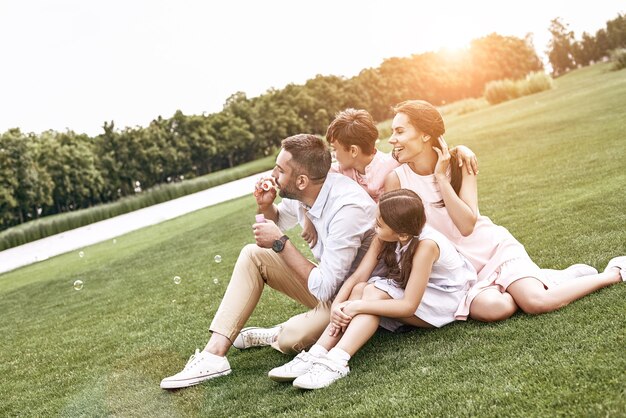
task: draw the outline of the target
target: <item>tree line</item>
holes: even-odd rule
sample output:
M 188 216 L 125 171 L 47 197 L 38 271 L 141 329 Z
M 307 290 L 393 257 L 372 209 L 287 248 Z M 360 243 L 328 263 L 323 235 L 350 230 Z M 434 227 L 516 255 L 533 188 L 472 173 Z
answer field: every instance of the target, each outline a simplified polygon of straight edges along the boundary
M 584 32 L 580 39 L 576 39 L 574 32 L 569 29 L 569 25 L 558 18 L 552 20 L 549 27 L 551 38 L 547 53 L 554 75 L 558 76 L 570 70 L 603 60 L 608 57 L 611 51 L 626 47 L 626 15 L 619 14 L 616 18 L 608 21 L 605 28 L 598 29 L 594 35 Z
M 270 89 L 259 97 L 249 98 L 240 91 L 228 98 L 220 112 L 206 115 L 185 115 L 179 110 L 170 118 L 158 117 L 145 127 L 117 128 L 113 121 L 104 123 L 102 133 L 94 137 L 68 130 L 64 132 L 46 131 L 40 134 L 24 133 L 17 127 L 0 134 L 0 230 L 43 216 L 70 211 L 116 200 L 153 186 L 199 176 L 260 158 L 275 152 L 283 138 L 301 132 L 323 134 L 336 112 L 348 107 L 368 109 L 377 121 L 387 120 L 391 115 L 391 106 L 405 99 L 420 98 L 439 105 L 466 98 L 482 96 L 486 83 L 494 80 L 517 79 L 544 68 L 528 35 L 525 39 L 493 34 L 471 41 L 469 48 L 459 52 L 428 52 L 407 57 L 385 59 L 379 67 L 365 69 L 352 78 L 319 75 L 301 84 L 289 84 L 281 89 Z M 621 15 L 606 28 L 607 46 L 624 44 L 623 37 L 616 37 L 616 27 L 624 29 L 624 19 Z M 563 31 L 555 26 L 551 50 L 560 48 Z M 563 70 L 549 58 L 556 73 Z

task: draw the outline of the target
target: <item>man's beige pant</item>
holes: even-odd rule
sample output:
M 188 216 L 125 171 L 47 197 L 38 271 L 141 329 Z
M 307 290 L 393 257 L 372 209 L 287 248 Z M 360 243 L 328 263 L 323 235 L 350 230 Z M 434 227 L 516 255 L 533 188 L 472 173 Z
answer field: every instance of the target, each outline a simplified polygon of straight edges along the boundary
M 248 244 L 242 250 L 234 268 L 230 282 L 220 305 L 210 326 L 210 331 L 218 333 L 226 337 L 232 342 L 246 323 L 256 306 L 266 284 L 299 302 L 312 310 L 305 313 L 292 317 L 284 323 L 276 341 L 272 347 L 284 353 L 291 353 L 298 352 L 309 347 L 319 338 L 329 322 L 330 308 L 331 302 L 321 303 L 310 292 L 307 287 L 295 278 L 295 274 L 274 250 L 261 248 L 254 244 Z

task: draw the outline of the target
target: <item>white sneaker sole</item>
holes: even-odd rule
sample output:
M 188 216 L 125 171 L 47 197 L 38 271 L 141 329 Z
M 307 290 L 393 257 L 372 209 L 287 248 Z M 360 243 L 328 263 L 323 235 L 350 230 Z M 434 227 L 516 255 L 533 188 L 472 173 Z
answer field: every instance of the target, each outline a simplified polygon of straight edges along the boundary
M 272 380 L 278 382 L 290 382 L 294 380 L 305 373 L 303 373 L 296 375 L 285 375 L 271 374 L 271 370 L 269 374 L 268 372 L 268 377 Z
M 314 385 L 302 382 L 295 382 L 294 381 L 293 386 L 300 389 L 311 390 L 321 389 L 329 386 L 334 383 L 340 379 L 337 379 L 330 382 L 328 382 L 323 385 Z
M 186 379 L 168 380 L 163 380 L 159 386 L 163 389 L 175 389 L 184 388 L 196 385 L 204 381 L 227 375 L 231 373 L 232 369 L 229 369 L 221 372 L 217 372 L 212 374 L 199 377 Z

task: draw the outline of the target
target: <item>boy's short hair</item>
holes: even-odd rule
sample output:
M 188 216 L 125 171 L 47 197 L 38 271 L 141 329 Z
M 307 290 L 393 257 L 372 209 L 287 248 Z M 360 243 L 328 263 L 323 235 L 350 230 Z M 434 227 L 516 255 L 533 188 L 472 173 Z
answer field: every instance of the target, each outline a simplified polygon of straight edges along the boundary
M 347 150 L 352 145 L 358 146 L 365 154 L 370 155 L 375 153 L 375 144 L 379 134 L 371 115 L 366 110 L 360 109 L 349 108 L 337 113 L 334 119 L 329 126 L 326 133 L 326 139 L 331 146 L 335 140 Z

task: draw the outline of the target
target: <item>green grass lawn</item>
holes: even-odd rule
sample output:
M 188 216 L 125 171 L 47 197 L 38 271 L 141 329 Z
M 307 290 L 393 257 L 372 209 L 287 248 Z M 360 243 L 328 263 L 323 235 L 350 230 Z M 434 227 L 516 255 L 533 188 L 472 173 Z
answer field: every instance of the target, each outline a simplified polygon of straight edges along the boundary
M 325 390 L 305 392 L 268 380 L 266 373 L 290 358 L 268 348 L 230 352 L 233 374 L 186 390 L 167 392 L 158 388 L 161 378 L 179 371 L 196 347 L 202 348 L 208 337 L 208 326 L 222 296 L 240 248 L 253 241 L 251 231 L 255 209 L 252 196 L 212 207 L 84 249 L 84 258 L 74 251 L 0 276 L 0 416 L 337 416 L 626 416 L 626 284 L 617 285 L 595 293 L 555 313 L 538 316 L 519 314 L 499 324 L 457 323 L 435 331 L 416 331 L 398 335 L 381 332 L 351 361 L 351 375 Z M 611 72 L 605 64 L 582 69 L 556 80 L 556 89 L 447 119 L 449 143 L 469 145 L 479 156 L 481 213 L 507 227 L 521 241 L 538 264 L 558 269 L 579 261 L 603 269 L 609 259 L 626 251 L 626 72 Z M 275 291 L 267 290 L 249 323 L 262 326 L 274 324 L 302 311 L 298 305 Z M 85 283 L 79 292 L 72 287 L 77 278 Z M 177 286 L 174 275 L 183 278 Z

